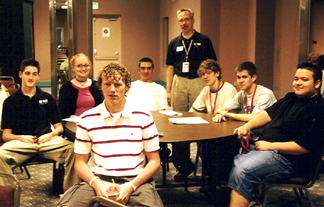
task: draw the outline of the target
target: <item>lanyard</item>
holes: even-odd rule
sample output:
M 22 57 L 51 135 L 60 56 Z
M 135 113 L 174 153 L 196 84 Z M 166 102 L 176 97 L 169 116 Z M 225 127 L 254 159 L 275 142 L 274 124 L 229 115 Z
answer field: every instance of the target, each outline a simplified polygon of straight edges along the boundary
M 243 140 L 241 138 L 241 142 L 243 149 L 243 153 L 247 153 L 249 151 L 248 147 L 249 149 L 249 143 L 250 133 L 248 133 L 245 137 L 246 145 L 245 145 Z
M 221 81 L 219 81 L 218 88 L 216 94 L 216 95 L 214 103 L 214 107 L 212 106 L 211 93 L 211 91 L 209 95 L 210 97 L 210 102 L 212 114 L 214 114 L 214 113 L 216 106 L 216 102 L 218 95 L 219 90 Z
M 192 38 L 189 46 L 188 51 L 187 50 L 183 40 L 182 39 L 182 43 L 184 47 L 186 54 L 186 63 L 188 60 L 188 55 L 190 51 L 193 40 Z
M 251 106 L 250 115 L 252 112 L 253 106 L 253 102 L 257 87 L 257 85 L 256 85 L 252 98 L 251 102 Z M 249 114 L 249 111 L 247 105 L 247 99 L 248 99 L 246 95 L 245 105 L 246 105 L 247 114 Z

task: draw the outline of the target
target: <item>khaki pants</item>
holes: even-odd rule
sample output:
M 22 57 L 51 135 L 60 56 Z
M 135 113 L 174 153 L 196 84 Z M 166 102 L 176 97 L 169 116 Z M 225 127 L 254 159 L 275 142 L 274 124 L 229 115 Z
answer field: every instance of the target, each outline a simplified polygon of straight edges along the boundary
M 205 85 L 201 78 L 189 79 L 175 75 L 174 76 L 172 86 L 172 91 L 171 95 L 172 105 L 173 110 L 178 111 L 189 111 L 189 110 L 195 101 L 197 97 L 205 86 Z M 191 162 L 190 155 L 190 142 L 179 142 L 172 144 L 172 154 L 174 166 L 183 174 L 189 173 L 193 169 L 189 166 L 193 166 L 188 162 Z
M 64 192 L 75 184 L 79 183 L 80 179 L 75 172 L 74 167 L 75 156 L 74 153 L 74 145 L 71 141 L 66 140 L 59 136 L 57 136 L 48 142 L 39 144 L 33 143 L 27 143 L 16 140 L 10 141 L 5 143 L 0 149 L 0 171 L 6 173 L 13 174 L 12 169 L 13 168 L 19 165 L 34 155 L 37 154 L 42 157 L 53 160 L 57 161 L 59 163 L 64 163 L 65 167 L 65 171 L 63 188 Z
M 174 75 L 171 94 L 172 106 L 173 110 L 178 111 L 189 111 L 189 110 L 195 101 L 197 97 L 205 86 L 205 85 L 201 78 L 189 79 L 175 75 Z

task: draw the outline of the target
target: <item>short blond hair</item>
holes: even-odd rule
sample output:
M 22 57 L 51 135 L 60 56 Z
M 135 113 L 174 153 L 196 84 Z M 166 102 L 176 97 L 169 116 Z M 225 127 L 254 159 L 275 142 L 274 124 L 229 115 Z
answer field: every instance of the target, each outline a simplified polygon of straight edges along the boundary
M 131 75 L 130 73 L 124 65 L 117 63 L 116 63 L 113 62 L 108 64 L 99 72 L 97 84 L 98 88 L 101 89 L 102 81 L 103 83 L 103 78 L 110 78 L 113 80 L 119 81 L 119 79 L 117 79 L 117 76 L 120 75 L 125 84 L 128 89 L 131 87 Z M 128 91 L 127 89 L 126 91 Z
M 79 53 L 75 55 L 71 58 L 70 62 L 72 67 L 73 65 L 74 67 L 74 64 L 77 58 L 84 57 L 86 58 L 89 63 L 89 64 L 92 68 L 92 64 L 88 56 L 83 53 Z

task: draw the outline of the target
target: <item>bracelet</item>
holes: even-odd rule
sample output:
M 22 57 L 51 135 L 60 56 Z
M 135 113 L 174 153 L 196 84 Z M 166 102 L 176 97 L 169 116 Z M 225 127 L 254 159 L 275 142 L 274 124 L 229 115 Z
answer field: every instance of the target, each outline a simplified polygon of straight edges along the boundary
M 97 176 L 95 176 L 90 180 L 89 185 L 91 186 L 93 182 L 95 179 L 99 179 L 99 177 Z
M 133 189 L 134 192 L 136 189 L 136 187 L 134 186 L 135 185 L 130 182 L 126 182 L 123 184 L 127 184 L 130 185 Z
M 228 111 L 224 111 L 223 114 L 224 117 L 225 115 Z

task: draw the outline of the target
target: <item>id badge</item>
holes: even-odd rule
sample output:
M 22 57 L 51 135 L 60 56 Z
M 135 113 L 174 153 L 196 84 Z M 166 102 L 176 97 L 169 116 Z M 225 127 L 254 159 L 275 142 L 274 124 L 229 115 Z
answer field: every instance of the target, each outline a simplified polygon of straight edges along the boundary
M 188 73 L 189 71 L 189 62 L 183 62 L 182 67 L 182 72 L 184 73 Z

